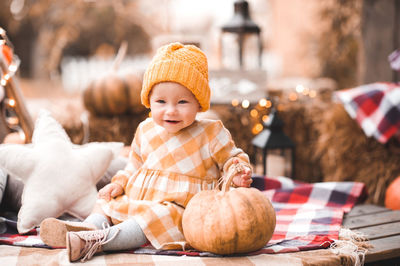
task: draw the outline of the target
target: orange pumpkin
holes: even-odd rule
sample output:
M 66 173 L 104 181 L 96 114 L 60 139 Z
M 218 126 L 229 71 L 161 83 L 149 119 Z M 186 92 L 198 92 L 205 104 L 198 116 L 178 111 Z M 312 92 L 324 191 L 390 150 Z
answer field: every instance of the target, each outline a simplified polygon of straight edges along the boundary
M 117 69 L 125 56 L 127 49 L 127 43 L 125 40 L 121 45 L 109 73 L 103 77 L 92 81 L 84 91 L 83 96 L 84 106 L 94 115 L 119 115 L 130 112 L 131 113 L 137 113 L 142 112 L 146 109 L 141 103 L 140 94 L 142 85 L 142 81 L 135 74 L 131 73 L 123 75 L 117 75 Z
M 389 185 L 386 191 L 385 202 L 385 206 L 390 209 L 396 210 L 400 210 L 400 176 L 399 176 Z
M 198 250 L 221 254 L 248 253 L 259 249 L 266 245 L 272 236 L 276 223 L 276 214 L 270 202 L 262 192 L 254 188 L 238 188 L 229 190 L 234 174 L 234 171 L 223 186 L 222 190 L 207 190 L 197 193 L 189 202 L 183 214 L 182 223 L 183 230 L 186 241 L 194 248 Z
M 102 78 L 92 81 L 84 91 L 83 94 L 83 101 L 86 109 L 94 115 L 121 115 L 129 112 L 134 113 L 142 112 L 146 109 L 140 102 L 141 80 L 136 75 L 132 73 L 124 75 L 119 75 L 116 73 L 112 72 Z

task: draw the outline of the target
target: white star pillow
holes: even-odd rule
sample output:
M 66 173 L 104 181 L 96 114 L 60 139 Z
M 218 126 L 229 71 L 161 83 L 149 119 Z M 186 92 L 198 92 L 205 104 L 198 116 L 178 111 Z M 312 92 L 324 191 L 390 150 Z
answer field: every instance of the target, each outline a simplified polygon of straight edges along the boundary
M 110 163 L 118 154 L 123 147 L 123 143 L 114 142 L 90 143 L 83 145 L 77 145 L 73 144 L 63 128 L 46 110 L 42 110 L 36 121 L 31 144 L 0 144 L 0 167 L 9 173 L 22 179 L 24 183 L 24 188 L 22 196 L 22 206 L 18 214 L 17 230 L 21 233 L 25 233 L 39 225 L 43 219 L 50 217 L 58 217 L 64 213 L 68 213 L 78 218 L 83 219 L 89 215 L 95 203 L 97 194 L 96 183 L 106 171 Z

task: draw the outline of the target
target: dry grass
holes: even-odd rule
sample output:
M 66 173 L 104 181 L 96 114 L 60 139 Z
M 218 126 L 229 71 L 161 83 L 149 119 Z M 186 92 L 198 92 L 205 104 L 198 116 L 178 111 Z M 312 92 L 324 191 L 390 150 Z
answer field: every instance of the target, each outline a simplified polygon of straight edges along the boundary
M 390 182 L 400 175 L 400 144 L 394 140 L 389 141 L 386 145 L 381 144 L 373 138 L 367 138 L 357 122 L 350 118 L 341 104 L 333 104 L 331 108 L 322 114 L 322 119 L 323 123 L 315 124 L 320 134 L 315 152 L 315 157 L 319 158 L 322 172 L 324 177 L 323 181 L 355 181 L 364 182 L 367 186 L 369 194 L 368 202 L 383 205 L 385 193 L 385 191 Z
M 139 123 L 144 120 L 148 113 L 138 113 L 131 115 L 124 115 L 107 117 L 93 116 L 89 116 L 89 141 L 118 141 L 122 142 L 126 145 L 130 145 L 134 136 L 134 134 Z

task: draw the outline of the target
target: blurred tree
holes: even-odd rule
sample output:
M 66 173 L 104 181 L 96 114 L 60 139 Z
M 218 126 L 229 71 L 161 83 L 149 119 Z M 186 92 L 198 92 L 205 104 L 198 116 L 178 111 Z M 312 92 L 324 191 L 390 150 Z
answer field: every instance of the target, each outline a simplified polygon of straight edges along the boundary
M 2 0 L 0 4 L 0 26 L 5 28 L 16 47 L 16 54 L 29 53 L 29 55 L 20 55 L 23 65 L 34 69 L 33 76 L 47 76 L 57 72 L 62 58 L 66 54 L 70 55 L 89 56 L 93 55 L 99 46 L 107 44 L 117 49 L 123 40 L 127 40 L 129 44 L 128 54 L 137 54 L 149 52 L 151 48 L 149 35 L 157 30 L 157 25 L 141 13 L 137 1 L 118 0 L 108 1 L 104 0 L 94 1 L 70 0 L 33 0 L 29 1 L 19 0 Z M 27 66 L 26 62 L 31 62 Z
M 330 77 L 337 81 L 338 89 L 350 87 L 357 85 L 359 61 L 358 59 L 360 46 L 361 24 L 361 16 L 362 0 L 356 0 L 352 1 L 344 0 L 328 0 L 320 2 L 323 7 L 320 15 L 322 24 L 324 28 L 320 36 L 318 56 L 320 60 L 321 68 L 321 76 Z

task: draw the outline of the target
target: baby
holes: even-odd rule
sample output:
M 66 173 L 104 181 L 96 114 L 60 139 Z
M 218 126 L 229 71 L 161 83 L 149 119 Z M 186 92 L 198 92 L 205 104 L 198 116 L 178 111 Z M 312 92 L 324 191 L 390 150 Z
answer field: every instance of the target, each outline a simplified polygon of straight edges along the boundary
M 173 43 L 159 48 L 144 75 L 141 96 L 142 104 L 151 110 L 151 117 L 140 123 L 137 129 L 132 143 L 127 166 L 113 177 L 110 183 L 99 191 L 96 205 L 92 213 L 82 223 L 78 223 L 49 218 L 43 221 L 40 228 L 40 235 L 45 244 L 52 246 L 66 247 L 70 261 L 84 260 L 89 259 L 96 253 L 103 251 L 135 249 L 148 242 L 157 249 L 174 249 L 181 248 L 180 244 L 185 241 L 182 229 L 182 217 L 185 207 L 193 196 L 200 191 L 217 188 L 226 172 L 237 164 L 243 165 L 243 170 L 237 173 L 233 180 L 234 186 L 249 187 L 252 182 L 250 165 L 248 155 L 235 146 L 230 134 L 221 121 L 196 119 L 197 113 L 208 110 L 210 105 L 210 90 L 208 82 L 208 68 L 207 59 L 203 52 L 195 46 Z

